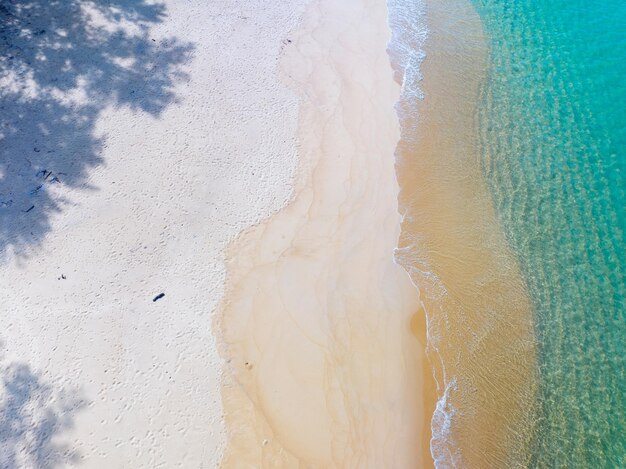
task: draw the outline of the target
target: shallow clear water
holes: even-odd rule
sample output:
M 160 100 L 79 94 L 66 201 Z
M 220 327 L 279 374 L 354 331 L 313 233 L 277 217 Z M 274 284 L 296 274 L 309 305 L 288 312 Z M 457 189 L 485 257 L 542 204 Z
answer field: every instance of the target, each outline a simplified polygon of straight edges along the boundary
M 428 353 L 437 385 L 437 405 L 431 421 L 432 437 L 430 447 L 435 466 L 472 468 L 523 467 L 528 464 L 534 425 L 537 384 L 536 349 L 531 305 L 516 258 L 508 246 L 481 170 L 476 116 L 481 86 L 485 81 L 489 62 L 487 43 L 479 16 L 467 0 L 428 1 L 421 7 L 413 0 L 389 0 L 389 9 L 392 34 L 389 51 L 396 78 L 403 85 L 396 108 L 401 128 L 401 138 L 396 151 L 396 171 L 400 189 L 398 204 L 403 217 L 396 259 L 405 268 L 420 291 L 420 297 L 427 320 Z
M 412 0 L 389 0 L 391 30 L 390 57 L 402 91 L 397 110 L 403 135 L 396 151 L 400 210 L 404 218 L 396 258 L 406 269 L 419 289 L 427 320 L 428 350 L 437 383 L 439 400 L 432 422 L 431 452 L 437 467 L 556 467 L 607 468 L 626 467 L 625 377 L 626 309 L 625 179 L 626 163 L 626 1 L 585 2 L 566 0 Z
M 531 467 L 626 467 L 625 377 L 626 309 L 625 177 L 626 163 L 626 2 L 618 0 L 597 2 L 574 0 L 471 0 L 481 18 L 490 48 L 490 64 L 479 107 L 480 148 L 484 173 L 509 243 L 518 257 L 532 302 L 538 346 L 539 378 L 539 418 L 532 447 Z

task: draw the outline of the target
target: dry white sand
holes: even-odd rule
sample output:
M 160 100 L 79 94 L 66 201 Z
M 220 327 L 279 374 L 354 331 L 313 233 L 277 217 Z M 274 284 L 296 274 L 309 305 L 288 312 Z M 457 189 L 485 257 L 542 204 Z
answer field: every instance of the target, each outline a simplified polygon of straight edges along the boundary
M 202 0 L 151 2 L 116 0 L 97 8 L 89 2 L 40 2 L 43 10 L 30 12 L 0 11 L 1 20 L 12 20 L 11 34 L 26 30 L 24 40 L 6 36 L 0 46 L 16 57 L 2 63 L 0 151 L 0 235 L 4 255 L 0 267 L 2 361 L 0 391 L 0 467 L 74 466 L 96 468 L 216 467 L 225 441 L 219 390 L 220 365 L 212 332 L 212 313 L 223 292 L 223 248 L 239 231 L 277 210 L 289 199 L 295 162 L 297 98 L 278 78 L 278 58 L 288 33 L 296 24 L 306 1 L 228 0 L 209 2 Z M 21 69 L 13 64 L 27 55 L 33 59 Z M 154 303 L 153 297 L 162 292 L 166 295 Z

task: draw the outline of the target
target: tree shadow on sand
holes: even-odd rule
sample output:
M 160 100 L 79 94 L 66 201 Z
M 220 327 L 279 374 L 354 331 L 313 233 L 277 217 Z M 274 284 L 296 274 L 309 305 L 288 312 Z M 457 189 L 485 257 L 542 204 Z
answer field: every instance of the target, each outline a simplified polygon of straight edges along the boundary
M 73 414 L 86 404 L 83 400 L 54 388 L 31 370 L 28 365 L 17 363 L 0 363 L 0 469 L 30 468 L 35 469 L 48 469 L 58 467 L 65 467 L 69 464 L 78 462 L 80 455 L 69 447 L 57 441 L 57 437 L 73 426 Z
M 107 107 L 125 107 L 157 116 L 169 105 L 176 102 L 175 86 L 186 79 L 184 68 L 194 47 L 175 38 L 160 39 L 151 36 L 151 28 L 167 19 L 164 5 L 141 0 L 0 0 L 0 257 L 11 251 L 24 256 L 28 247 L 38 245 L 50 228 L 50 214 L 61 211 L 70 204 L 68 188 L 88 188 L 89 171 L 104 163 L 101 156 L 104 139 L 95 135 L 95 125 L 100 114 Z

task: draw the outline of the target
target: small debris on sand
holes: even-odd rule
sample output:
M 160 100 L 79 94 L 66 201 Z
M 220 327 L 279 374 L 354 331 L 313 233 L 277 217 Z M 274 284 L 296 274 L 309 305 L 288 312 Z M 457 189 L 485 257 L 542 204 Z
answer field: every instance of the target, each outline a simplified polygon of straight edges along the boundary
M 164 297 L 166 295 L 163 293 L 161 293 L 159 294 L 153 298 L 153 302 L 155 302 Z

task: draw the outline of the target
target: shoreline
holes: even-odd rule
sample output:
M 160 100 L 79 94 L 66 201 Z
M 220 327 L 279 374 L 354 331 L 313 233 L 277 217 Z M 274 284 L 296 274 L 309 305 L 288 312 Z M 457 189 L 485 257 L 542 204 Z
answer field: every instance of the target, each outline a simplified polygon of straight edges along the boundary
M 403 78 L 403 96 L 397 108 L 402 128 L 402 139 L 396 152 L 400 210 L 404 215 L 397 257 L 419 288 L 427 318 L 428 352 L 438 385 L 438 403 L 433 417 L 431 450 L 436 463 L 448 466 L 473 467 L 525 466 L 530 456 L 529 447 L 533 430 L 537 383 L 532 309 L 516 258 L 509 248 L 497 218 L 480 166 L 476 111 L 487 68 L 488 52 L 480 18 L 469 2 L 464 0 L 426 0 L 424 9 L 428 19 L 428 41 L 420 43 L 421 36 L 411 34 L 409 24 L 406 34 L 397 36 L 397 59 L 403 59 L 402 52 L 424 43 L 425 57 L 418 73 L 408 69 L 412 62 L 396 60 L 396 76 Z
M 430 457 L 418 442 L 428 440 L 430 417 L 423 412 L 424 351 L 415 333 L 420 322 L 413 319 L 420 310 L 418 292 L 392 256 L 400 230 L 393 153 L 399 139 L 399 125 L 393 107 L 399 96 L 399 86 L 394 82 L 386 48 L 390 36 L 385 2 L 351 0 L 340 5 L 323 0 L 310 2 L 300 28 L 289 36 L 283 59 L 283 75 L 302 98 L 298 126 L 299 169 L 292 201 L 276 215 L 241 234 L 228 250 L 228 285 L 216 326 L 221 352 L 228 365 L 222 393 L 230 439 L 224 462 L 225 467 L 236 467 L 236 463 L 279 465 L 315 464 L 324 467 L 344 467 L 358 463 L 390 467 L 426 466 Z

